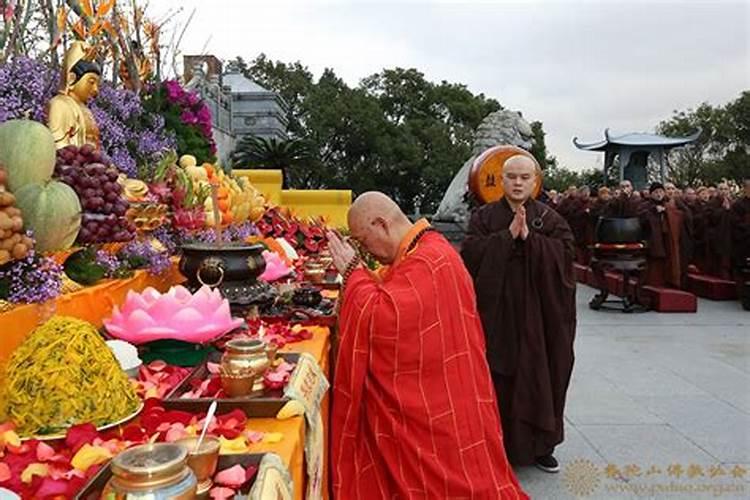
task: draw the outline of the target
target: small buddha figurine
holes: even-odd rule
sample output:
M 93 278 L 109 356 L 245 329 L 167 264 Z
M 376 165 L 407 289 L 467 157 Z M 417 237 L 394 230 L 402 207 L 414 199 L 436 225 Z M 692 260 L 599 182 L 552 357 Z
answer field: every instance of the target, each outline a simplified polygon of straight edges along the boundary
M 79 41 L 75 41 L 66 52 L 62 70 L 61 87 L 58 94 L 49 101 L 48 125 L 52 132 L 58 149 L 70 145 L 81 146 L 85 144 L 91 144 L 98 150 L 100 149 L 99 130 L 92 113 L 87 106 L 88 101 L 98 95 L 101 70 L 97 64 L 91 60 L 91 51 L 87 45 Z

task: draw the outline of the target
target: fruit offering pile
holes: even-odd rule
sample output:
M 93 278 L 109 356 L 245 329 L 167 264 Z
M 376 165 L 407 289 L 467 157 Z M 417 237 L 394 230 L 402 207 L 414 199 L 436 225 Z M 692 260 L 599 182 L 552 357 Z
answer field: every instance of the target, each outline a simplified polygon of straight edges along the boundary
M 129 206 L 122 193 L 123 189 L 118 182 L 119 171 L 113 166 L 106 166 L 104 159 L 90 144 L 81 147 L 68 146 L 57 151 L 57 161 L 54 174 L 63 182 L 73 188 L 80 199 L 83 212 L 80 231 L 78 235 L 78 242 L 82 244 L 129 241 L 134 237 L 135 227 L 125 216 Z
M 16 199 L 14 195 L 6 190 L 7 174 L 5 170 L 0 165 L 0 266 L 12 260 L 25 258 L 33 246 L 33 241 L 23 233 L 23 222 L 20 209 L 15 206 Z

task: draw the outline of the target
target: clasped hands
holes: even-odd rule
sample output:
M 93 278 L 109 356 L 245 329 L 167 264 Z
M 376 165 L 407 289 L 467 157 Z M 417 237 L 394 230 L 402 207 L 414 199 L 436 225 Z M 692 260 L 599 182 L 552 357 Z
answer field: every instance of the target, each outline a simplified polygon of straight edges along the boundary
M 357 252 L 349 243 L 336 232 L 332 231 L 328 231 L 327 234 L 328 242 L 328 246 L 334 265 L 340 274 L 343 274 L 347 269 L 353 259 L 357 258 Z
M 513 239 L 518 239 L 519 237 L 523 240 L 526 240 L 529 234 L 528 226 L 526 220 L 526 212 L 525 208 L 522 204 L 516 211 L 513 219 L 508 229 L 510 232 Z

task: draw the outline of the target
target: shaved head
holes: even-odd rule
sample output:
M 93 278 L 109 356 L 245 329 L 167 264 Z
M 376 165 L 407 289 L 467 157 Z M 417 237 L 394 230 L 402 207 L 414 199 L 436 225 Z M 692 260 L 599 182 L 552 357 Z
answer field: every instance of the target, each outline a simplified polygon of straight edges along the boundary
M 535 160 L 524 155 L 519 154 L 511 157 L 504 162 L 502 171 L 504 196 L 513 207 L 524 203 L 531 197 L 541 175 L 541 171 Z
M 537 175 L 542 173 L 540 169 L 535 161 L 527 156 L 520 154 L 511 157 L 504 162 L 503 168 L 514 167 L 518 167 L 532 169 Z
M 382 263 L 389 264 L 393 262 L 398 251 L 401 241 L 412 227 L 412 223 L 395 202 L 386 195 L 380 192 L 366 192 L 356 198 L 348 212 L 348 222 L 351 235 L 363 247 Z
M 348 212 L 348 221 L 350 228 L 356 225 L 366 224 L 376 217 L 382 217 L 388 220 L 392 220 L 398 218 L 408 219 L 397 204 L 385 194 L 380 192 L 373 191 L 364 193 L 355 199 Z

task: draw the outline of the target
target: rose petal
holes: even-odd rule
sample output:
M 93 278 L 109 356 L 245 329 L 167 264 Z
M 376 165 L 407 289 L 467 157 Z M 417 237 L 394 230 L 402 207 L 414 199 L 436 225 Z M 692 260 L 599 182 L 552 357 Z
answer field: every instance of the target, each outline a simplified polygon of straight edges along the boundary
M 217 363 L 207 362 L 207 369 L 209 373 L 214 374 L 219 374 L 220 370 L 220 364 Z
M 283 433 L 265 433 L 264 435 L 263 442 L 268 444 L 272 444 L 280 442 L 283 438 Z
M 246 481 L 250 481 L 255 475 L 258 471 L 259 466 L 255 465 L 248 465 L 245 471 L 246 473 L 245 478 Z
M 45 498 L 59 496 L 65 496 L 69 487 L 69 482 L 64 479 L 54 479 L 50 477 L 44 478 L 44 479 L 34 495 L 35 498 Z
M 96 447 L 89 444 L 84 444 L 71 460 L 71 465 L 78 470 L 85 471 L 91 466 L 103 463 L 112 458 L 112 454 L 106 449 L 102 447 Z
M 48 467 L 46 464 L 38 463 L 32 463 L 25 468 L 21 474 L 21 481 L 27 484 L 31 482 L 34 476 L 46 477 L 48 474 Z
M 37 458 L 40 462 L 44 462 L 49 461 L 55 456 L 55 451 L 52 447 L 47 444 L 43 442 L 39 442 L 36 449 L 36 454 Z
M 94 425 L 90 423 L 86 423 L 73 426 L 67 430 L 65 441 L 67 447 L 70 448 L 73 453 L 76 453 L 84 444 L 91 443 L 98 435 L 98 434 Z
M 159 372 L 163 370 L 167 367 L 167 363 L 161 360 L 155 360 L 150 363 L 149 362 L 148 368 L 153 371 L 155 372 Z
M 1 450 L 3 445 L 9 445 L 7 446 L 17 447 L 21 446 L 21 442 L 20 438 L 17 434 L 11 427 L 0 433 L 0 448 Z
M 249 442 L 254 444 L 262 441 L 264 436 L 263 432 L 249 430 L 249 431 L 244 432 L 243 435 L 247 438 Z
M 215 482 L 220 485 L 238 488 L 246 482 L 246 473 L 244 468 L 241 465 L 237 464 L 229 468 L 218 472 L 214 477 Z
M 220 443 L 220 453 L 223 454 L 244 453 L 248 450 L 244 436 L 239 436 L 233 439 L 227 439 L 222 436 L 219 437 Z
M 222 487 L 213 487 L 209 492 L 209 497 L 215 500 L 222 500 L 231 499 L 235 494 L 235 490 L 230 488 Z
M 0 483 L 7 481 L 11 478 L 11 471 L 9 467 L 6 463 L 0 462 Z

